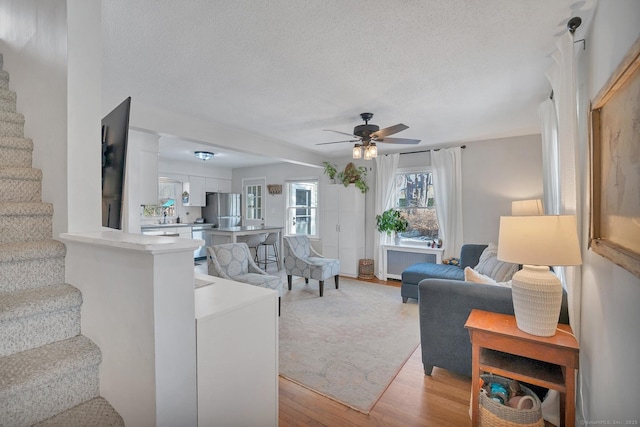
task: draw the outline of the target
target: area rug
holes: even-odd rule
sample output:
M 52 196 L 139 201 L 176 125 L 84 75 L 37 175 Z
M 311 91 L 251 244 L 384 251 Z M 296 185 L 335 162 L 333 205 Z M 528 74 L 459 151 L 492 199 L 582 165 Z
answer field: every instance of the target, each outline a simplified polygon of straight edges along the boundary
M 317 281 L 304 284 L 304 279 L 295 280 L 291 291 L 286 291 L 282 299 L 279 335 L 279 361 L 280 375 L 301 385 L 364 413 L 369 412 L 419 344 L 418 304 L 413 300 L 403 305 L 399 288 L 349 279 L 340 277 L 340 289 L 336 290 L 332 279 L 325 282 L 324 296 L 319 298 Z

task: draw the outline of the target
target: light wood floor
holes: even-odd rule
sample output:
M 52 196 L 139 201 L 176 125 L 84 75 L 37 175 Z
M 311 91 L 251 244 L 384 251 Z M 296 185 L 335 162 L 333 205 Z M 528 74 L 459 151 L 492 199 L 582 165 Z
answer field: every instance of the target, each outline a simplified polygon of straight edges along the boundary
M 438 426 L 465 427 L 471 425 L 468 413 L 471 384 L 470 378 L 452 374 L 445 370 L 434 368 L 432 376 L 425 376 L 422 367 L 420 346 L 418 347 L 368 415 L 363 414 L 283 378 L 279 377 L 279 426 L 376 426 L 402 427 L 417 426 Z
M 421 360 L 421 349 L 419 346 L 406 363 L 368 415 L 359 412 L 283 378 L 279 377 L 279 426 L 383 426 L 387 427 L 434 426 L 466 427 L 472 425 L 468 414 L 471 385 L 471 379 L 451 373 L 442 369 L 434 368 L 432 376 L 425 376 Z M 386 282 L 375 279 L 370 282 L 399 287 L 401 282 L 392 280 Z

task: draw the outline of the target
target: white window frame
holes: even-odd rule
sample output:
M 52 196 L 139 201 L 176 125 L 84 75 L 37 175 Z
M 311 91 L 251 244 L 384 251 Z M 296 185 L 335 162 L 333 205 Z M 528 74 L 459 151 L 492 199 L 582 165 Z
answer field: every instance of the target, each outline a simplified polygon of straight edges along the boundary
M 320 179 L 317 177 L 305 177 L 307 178 L 286 179 L 285 184 L 284 213 L 285 229 L 284 231 L 285 235 L 297 235 L 290 233 L 289 214 L 290 210 L 295 209 L 301 209 L 297 206 L 289 206 L 291 188 L 293 184 L 302 183 L 310 183 L 315 185 L 315 195 L 316 201 L 315 206 L 304 207 L 315 212 L 315 215 L 311 215 L 311 217 L 315 217 L 315 234 L 305 234 L 311 239 L 319 239 L 320 227 L 320 217 L 321 213 L 320 208 L 320 199 L 319 195 L 320 189 Z

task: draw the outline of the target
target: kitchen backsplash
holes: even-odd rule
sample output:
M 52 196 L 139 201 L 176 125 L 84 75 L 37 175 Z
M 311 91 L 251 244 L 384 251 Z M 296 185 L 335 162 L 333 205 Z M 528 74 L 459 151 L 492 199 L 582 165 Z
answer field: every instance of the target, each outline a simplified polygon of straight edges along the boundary
M 201 217 L 202 213 L 202 208 L 200 207 L 183 206 L 180 200 L 176 200 L 176 209 L 175 207 L 176 214 L 173 216 L 167 216 L 167 222 L 172 223 L 177 223 L 177 217 L 180 217 L 180 223 L 194 223 L 197 218 Z M 146 217 L 141 214 L 140 219 L 140 225 L 146 225 L 157 224 L 161 221 L 163 221 L 163 217 Z

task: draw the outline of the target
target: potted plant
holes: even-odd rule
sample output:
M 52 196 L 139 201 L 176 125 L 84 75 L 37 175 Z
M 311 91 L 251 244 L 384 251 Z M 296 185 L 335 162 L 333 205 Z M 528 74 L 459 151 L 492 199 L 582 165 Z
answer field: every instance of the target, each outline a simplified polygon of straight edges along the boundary
M 337 174 L 337 178 L 342 182 L 345 187 L 352 183 L 363 193 L 367 192 L 369 188 L 366 179 L 367 171 L 366 167 L 362 166 L 357 167 L 352 163 L 350 163 L 346 166 L 344 171 Z
M 408 227 L 408 221 L 404 218 L 399 210 L 391 208 L 384 212 L 380 215 L 376 215 L 376 224 L 379 232 L 384 232 L 390 236 L 396 233 L 396 244 L 398 243 L 399 239 L 398 233 L 406 231 Z
M 182 200 L 183 204 L 185 204 L 189 202 L 189 193 L 188 191 L 184 191 L 182 194 Z
M 337 173 L 336 165 L 325 161 L 326 162 L 323 162 L 324 169 L 325 167 L 324 172 L 329 178 L 332 182 L 335 182 L 335 178 Z

